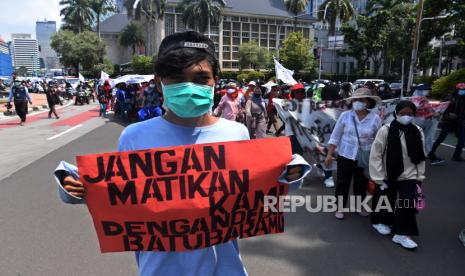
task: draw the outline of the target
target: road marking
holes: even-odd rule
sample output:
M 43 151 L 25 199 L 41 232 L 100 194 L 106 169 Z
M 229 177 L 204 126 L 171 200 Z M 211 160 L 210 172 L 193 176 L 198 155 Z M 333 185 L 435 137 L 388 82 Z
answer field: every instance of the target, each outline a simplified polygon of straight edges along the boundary
M 57 138 L 72 131 L 77 128 L 82 127 L 82 124 L 78 124 L 80 125 L 77 125 L 66 130 L 58 134 L 47 139 L 48 140 L 52 140 Z
M 455 149 L 456 147 L 445 143 L 441 143 L 441 145 L 451 148 Z M 465 149 L 462 149 L 462 151 L 465 151 Z
M 44 110 L 28 113 L 28 117 L 32 117 L 37 115 L 49 112 L 49 109 L 44 109 Z M 8 120 L 16 117 L 16 115 L 14 116 L 5 115 L 0 117 L 0 121 L 4 120 Z M 63 106 L 57 107 L 56 110 L 57 111 L 70 106 L 74 103 L 72 100 L 70 102 Z

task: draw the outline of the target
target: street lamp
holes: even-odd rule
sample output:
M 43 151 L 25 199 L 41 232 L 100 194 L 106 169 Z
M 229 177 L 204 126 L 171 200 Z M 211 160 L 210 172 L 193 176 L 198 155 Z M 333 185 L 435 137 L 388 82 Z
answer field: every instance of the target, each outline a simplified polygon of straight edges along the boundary
M 417 61 L 419 42 L 420 38 L 421 24 L 424 20 L 430 20 L 443 19 L 449 17 L 449 14 L 438 16 L 432 17 L 422 18 L 423 10 L 424 0 L 420 0 L 418 13 L 417 14 L 417 18 L 416 27 L 414 35 L 414 39 L 412 51 L 411 62 L 409 68 L 409 75 L 408 80 L 407 91 L 410 91 L 413 82 L 413 78 L 414 68 Z

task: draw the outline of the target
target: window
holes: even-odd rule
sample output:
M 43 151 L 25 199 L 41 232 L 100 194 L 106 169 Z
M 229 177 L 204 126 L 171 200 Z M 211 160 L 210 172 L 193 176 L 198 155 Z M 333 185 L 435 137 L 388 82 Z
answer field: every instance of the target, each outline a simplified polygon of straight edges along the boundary
M 223 62 L 223 68 L 231 68 L 231 62 Z
M 223 51 L 230 51 L 230 46 L 223 46 Z
M 274 34 L 270 34 L 269 37 L 270 40 L 275 40 L 276 39 L 276 35 Z
M 240 17 L 240 21 L 243 22 L 247 22 L 250 20 L 246 17 Z
M 231 57 L 230 52 L 223 52 L 223 59 L 226 60 L 230 60 Z
M 260 42 L 260 47 L 268 47 L 268 40 L 266 39 L 261 39 Z
M 237 46 L 233 46 L 232 48 L 233 52 L 235 52 L 239 51 L 239 47 Z
M 346 64 L 344 61 L 342 64 L 342 73 L 345 74 L 346 74 Z
M 223 31 L 223 36 L 230 36 L 230 31 Z
M 270 39 L 269 43 L 269 47 L 274 48 L 276 47 L 276 40 L 272 40 Z
M 242 38 L 242 43 L 248 43 L 249 42 L 249 38 Z
M 237 22 L 234 22 L 233 25 L 233 30 L 236 31 L 240 31 L 241 29 L 241 24 Z
M 266 25 L 260 25 L 260 32 L 264 33 L 262 32 L 268 32 L 268 26 Z
M 231 39 L 232 38 L 223 36 L 223 44 L 226 45 L 230 45 L 231 43 Z
M 233 45 L 240 45 L 240 38 L 233 38 Z
M 231 68 L 236 69 L 240 68 L 239 67 L 239 66 L 238 62 L 232 62 L 231 64 Z
M 231 23 L 229 22 L 223 22 L 223 29 L 226 30 L 230 30 L 231 28 Z
M 257 18 L 250 18 L 250 22 L 257 22 Z
M 235 16 L 234 15 L 231 19 L 231 21 L 239 21 L 239 17 Z
M 240 37 L 240 32 L 233 32 L 233 37 Z
M 349 72 L 352 73 L 353 73 L 354 69 L 354 62 L 350 62 L 349 65 Z
M 266 24 L 267 22 L 268 21 L 264 18 L 259 18 L 259 23 L 263 23 Z
M 257 39 L 258 39 L 258 33 L 252 33 L 251 36 L 252 38 Z
M 277 29 L 276 25 L 272 25 L 270 26 L 269 27 L 269 32 L 272 33 L 276 33 Z
M 268 24 L 275 24 L 276 20 L 274 19 L 268 19 Z
M 243 38 L 248 38 L 250 35 L 250 33 L 248 32 L 243 32 L 242 35 Z
M 238 52 L 234 52 L 232 56 L 233 61 L 234 60 L 238 60 L 239 58 L 239 53 Z
M 248 23 L 242 23 L 242 31 L 249 31 L 250 29 L 250 24 Z
M 259 25 L 257 24 L 252 24 L 252 31 L 254 32 L 258 32 L 259 30 Z

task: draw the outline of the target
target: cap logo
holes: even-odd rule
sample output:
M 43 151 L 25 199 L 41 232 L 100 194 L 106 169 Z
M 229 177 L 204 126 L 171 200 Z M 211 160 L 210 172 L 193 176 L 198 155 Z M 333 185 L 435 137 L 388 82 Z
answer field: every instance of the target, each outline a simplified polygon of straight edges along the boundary
M 186 42 L 184 42 L 184 43 L 184 47 L 189 48 L 195 48 L 206 49 L 210 47 L 207 44 L 203 43 Z

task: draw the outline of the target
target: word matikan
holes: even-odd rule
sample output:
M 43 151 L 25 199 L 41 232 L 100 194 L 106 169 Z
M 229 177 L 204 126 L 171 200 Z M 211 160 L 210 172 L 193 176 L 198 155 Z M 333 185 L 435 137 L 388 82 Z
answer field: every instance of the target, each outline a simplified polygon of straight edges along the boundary
M 210 146 L 203 147 L 202 160 L 194 148 L 186 148 L 183 153 L 182 160 L 178 162 L 169 160 L 176 160 L 176 152 L 172 150 L 164 150 L 145 153 L 142 158 L 140 153 L 132 153 L 128 154 L 129 172 L 125 168 L 121 155 L 101 156 L 97 158 L 98 174 L 94 176 L 84 175 L 84 180 L 91 184 L 102 182 L 107 182 L 108 194 L 111 205 L 117 205 L 118 201 L 123 204 L 145 204 L 151 199 L 161 202 L 165 201 L 213 196 L 216 192 L 220 192 L 223 196 L 234 195 L 240 193 L 245 193 L 249 191 L 249 170 L 238 171 L 234 170 L 226 170 L 225 153 L 224 145 L 218 145 L 217 148 Z M 138 196 L 137 187 L 135 179 L 141 179 L 145 179 L 142 196 Z M 112 180 L 117 177 L 125 182 L 124 186 L 121 190 Z M 189 170 L 199 172 L 195 176 L 188 174 Z M 174 195 L 178 195 L 175 199 Z

